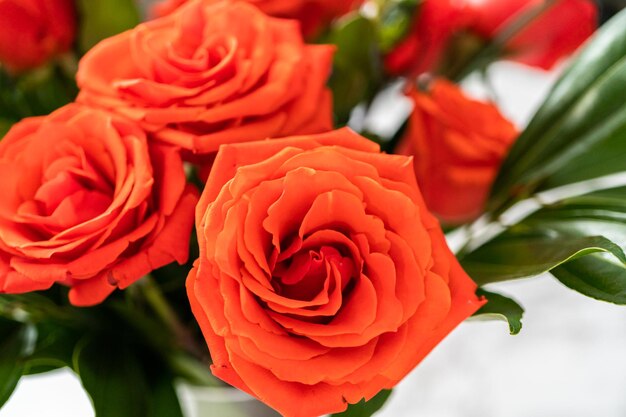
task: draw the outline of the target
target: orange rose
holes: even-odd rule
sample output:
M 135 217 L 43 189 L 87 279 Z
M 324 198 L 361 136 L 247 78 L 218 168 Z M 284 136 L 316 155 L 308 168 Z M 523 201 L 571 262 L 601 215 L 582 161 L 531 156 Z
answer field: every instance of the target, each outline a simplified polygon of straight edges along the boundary
M 30 69 L 41 65 L 55 55 L 67 51 L 74 39 L 75 31 L 75 12 L 72 0 L 0 0 L 0 63 L 14 71 L 20 71 Z
M 503 159 L 519 133 L 512 123 L 505 119 L 494 105 L 470 99 L 454 84 L 440 79 L 434 82 L 427 93 L 414 90 L 409 93 L 415 107 L 410 118 L 408 132 L 400 146 L 398 152 L 415 156 L 415 170 L 419 185 L 429 209 L 446 222 L 457 223 L 473 219 L 481 214 L 492 183 Z
M 391 388 L 416 366 L 441 339 L 483 304 L 474 294 L 476 286 L 464 272 L 447 246 L 438 223 L 427 211 L 418 190 L 410 157 L 380 154 L 377 145 L 346 129 L 325 134 L 221 146 L 195 215 L 201 256 L 188 277 L 187 286 L 192 309 L 203 331 L 214 361 L 212 371 L 217 377 L 253 395 L 286 416 L 313 416 L 345 410 L 348 404 L 371 398 L 383 388 Z
M 295 19 L 301 22 L 303 34 L 308 37 L 314 36 L 330 22 L 334 19 L 346 14 L 352 10 L 356 9 L 364 0 L 231 0 L 234 1 L 241 1 L 253 4 L 265 13 L 271 16 Z M 183 4 L 190 0 L 164 0 L 154 6 L 152 13 L 155 16 L 161 17 L 171 13 Z
M 57 282 L 71 286 L 70 301 L 76 305 L 90 305 L 102 302 L 116 287 L 125 288 L 155 268 L 176 261 L 183 264 L 188 256 L 189 239 L 197 193 L 187 185 L 180 156 L 172 147 L 157 144 L 148 149 L 145 133 L 134 124 L 102 112 L 70 104 L 47 117 L 27 119 L 15 125 L 0 143 L 0 238 L 0 293 L 18 293 L 46 289 Z
M 550 69 L 558 61 L 574 52 L 596 29 L 598 17 L 597 3 L 592 0 L 559 0 L 513 37 L 507 44 L 508 51 L 511 58 L 526 64 L 546 69 Z M 491 39 L 524 15 L 543 5 L 546 0 L 466 0 L 474 16 L 469 28 L 487 39 Z
M 223 1 L 193 0 L 171 15 L 142 24 L 134 29 L 108 39 L 95 46 L 81 61 L 77 77 L 81 91 L 77 101 L 108 109 L 135 120 L 157 140 L 178 146 L 194 153 L 205 154 L 216 151 L 221 144 L 284 136 L 292 134 L 328 131 L 332 126 L 331 95 L 325 84 L 330 71 L 333 47 L 325 45 L 304 45 L 296 22 L 268 17 L 249 4 Z

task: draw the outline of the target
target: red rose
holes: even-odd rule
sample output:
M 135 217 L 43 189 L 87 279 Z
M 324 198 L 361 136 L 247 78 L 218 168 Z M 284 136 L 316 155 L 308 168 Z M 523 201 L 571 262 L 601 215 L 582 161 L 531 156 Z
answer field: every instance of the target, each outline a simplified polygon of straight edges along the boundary
M 20 71 L 30 69 L 41 65 L 54 56 L 68 50 L 74 40 L 75 30 L 75 12 L 72 0 L 0 0 L 0 63 L 14 71 Z
M 214 375 L 253 395 L 288 417 L 308 417 L 345 410 L 348 404 L 371 398 L 383 388 L 391 388 L 416 366 L 438 342 L 483 304 L 474 294 L 476 286 L 447 247 L 439 224 L 427 211 L 418 190 L 410 158 L 379 153 L 378 146 L 346 129 L 317 135 L 221 146 L 195 215 L 201 256 L 188 277 L 187 286 L 192 309 L 211 350 Z
M 331 95 L 325 84 L 330 71 L 333 48 L 327 45 L 305 45 L 295 22 L 268 17 L 249 4 L 193 0 L 171 15 L 142 24 L 132 30 L 110 38 L 95 46 L 80 62 L 77 78 L 81 91 L 77 101 L 94 106 L 100 106 L 135 120 L 156 139 L 196 153 L 205 154 L 216 151 L 221 144 L 284 136 L 299 133 L 314 133 L 332 129 Z
M 476 218 L 481 214 L 492 183 L 496 175 L 501 163 L 519 133 L 512 123 L 505 119 L 494 105 L 470 99 L 454 84 L 441 79 L 434 82 L 428 92 L 410 91 L 410 96 L 415 106 L 409 121 L 409 126 L 407 134 L 400 146 L 399 153 L 414 155 L 415 171 L 420 188 L 429 209 L 441 219 L 451 223 L 458 223 Z
M 526 64 L 547 69 L 551 68 L 558 60 L 573 53 L 596 29 L 598 17 L 598 11 L 594 1 L 590 0 L 561 0 L 556 2 L 512 38 L 507 44 L 507 48 L 513 59 Z M 472 0 L 467 3 L 472 10 L 473 18 L 471 29 L 489 40 L 522 16 L 543 5 L 546 0 Z
M 404 40 L 397 45 L 385 58 L 385 68 L 390 74 L 395 75 L 409 74 L 414 75 L 435 70 L 452 35 L 464 27 L 469 17 L 466 7 L 461 7 L 457 0 L 423 0 L 417 7 L 413 24 L 411 29 Z
M 314 36 L 330 22 L 334 19 L 343 15 L 357 8 L 364 0 L 231 0 L 251 3 L 270 16 L 295 19 L 301 22 L 303 34 L 308 37 Z M 189 0 L 164 0 L 154 6 L 152 14 L 157 17 L 161 17 L 171 13 Z
M 186 182 L 180 157 L 174 148 L 157 144 L 148 148 L 145 134 L 135 124 L 96 110 L 70 104 L 46 117 L 27 119 L 15 125 L 0 143 L 0 191 L 4 197 L 0 200 L 0 293 L 18 293 L 45 289 L 57 282 L 71 286 L 70 301 L 76 305 L 90 305 L 102 302 L 116 287 L 125 288 L 152 270 L 174 261 L 184 263 L 188 256 L 189 240 L 197 194 Z

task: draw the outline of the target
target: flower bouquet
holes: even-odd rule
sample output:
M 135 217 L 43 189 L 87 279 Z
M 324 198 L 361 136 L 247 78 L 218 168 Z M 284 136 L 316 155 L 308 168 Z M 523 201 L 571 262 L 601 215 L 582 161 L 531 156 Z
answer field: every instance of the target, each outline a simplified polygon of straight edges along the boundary
M 234 386 L 287 417 L 370 416 L 381 409 L 395 386 L 445 337 L 467 318 L 505 320 L 512 335 L 521 332 L 523 308 L 491 284 L 547 274 L 581 294 L 611 303 L 626 304 L 626 15 L 588 0 L 173 0 L 140 4 L 129 0 L 0 0 L 0 241 L 0 407 L 8 400 L 21 377 L 67 367 L 75 372 L 92 401 L 97 417 L 185 416 L 177 390 L 181 384 L 206 387 Z M 462 86 L 467 77 L 480 77 L 489 91 L 488 68 L 503 59 L 545 70 L 561 64 L 562 74 L 529 124 L 521 129 L 503 115 L 494 94 L 488 99 L 471 98 Z M 397 122 L 382 130 L 377 123 L 381 118 Z M 411 111 L 401 112 L 396 104 L 409 102 Z

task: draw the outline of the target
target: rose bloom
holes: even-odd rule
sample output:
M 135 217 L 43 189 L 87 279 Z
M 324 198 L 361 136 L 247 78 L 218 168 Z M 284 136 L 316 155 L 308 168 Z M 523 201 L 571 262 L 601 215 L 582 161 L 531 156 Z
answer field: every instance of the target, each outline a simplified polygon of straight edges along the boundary
M 397 152 L 414 156 L 414 162 L 417 179 L 428 208 L 441 219 L 450 223 L 458 223 L 474 219 L 481 214 L 491 186 L 500 166 L 510 147 L 518 136 L 518 131 L 512 123 L 503 117 L 494 105 L 470 99 L 455 85 L 440 78 L 432 83 L 427 93 L 414 90 L 408 93 L 414 104 L 414 109 L 409 121 L 408 131 Z
M 507 43 L 507 48 L 511 58 L 523 63 L 549 70 L 558 61 L 574 52 L 596 29 L 598 18 L 598 8 L 593 0 L 559 0 L 545 11 L 519 32 Z M 473 16 L 470 29 L 487 39 L 491 39 L 522 16 L 543 5 L 546 0 L 467 0 Z
M 241 1 L 253 4 L 265 13 L 271 16 L 293 19 L 298 20 L 301 24 L 303 34 L 307 37 L 311 37 L 317 34 L 335 18 L 342 16 L 359 7 L 363 0 L 231 0 L 234 1 Z M 171 13 L 183 4 L 190 0 L 165 0 L 158 3 L 153 7 L 152 14 L 157 17 L 161 17 Z
M 408 34 L 385 58 L 385 67 L 388 73 L 395 75 L 409 74 L 414 75 L 435 70 L 441 59 L 451 37 L 465 26 L 468 18 L 467 8 L 459 4 L 458 0 L 425 0 L 417 5 L 413 24 Z
M 15 125 L 0 143 L 0 239 L 0 293 L 19 293 L 45 289 L 58 282 L 70 286 L 69 300 L 76 305 L 92 305 L 100 302 L 116 288 L 125 288 L 152 270 L 174 261 L 184 263 L 187 258 L 197 192 L 187 185 L 180 156 L 172 147 L 156 144 L 148 148 L 145 133 L 135 124 L 96 110 L 89 109 L 73 104 L 60 109 L 49 116 L 27 119 Z
M 268 17 L 249 4 L 194 0 L 186 4 L 171 15 L 142 24 L 134 29 L 108 39 L 95 46 L 80 62 L 77 80 L 81 90 L 77 101 L 108 109 L 136 121 L 159 141 L 178 146 L 193 153 L 206 154 L 216 151 L 221 144 L 284 136 L 299 133 L 316 133 L 332 129 L 332 108 L 330 92 L 325 86 L 331 67 L 333 47 L 326 45 L 305 45 L 297 27 L 298 22 Z
M 68 51 L 74 39 L 76 19 L 73 0 L 0 0 L 0 63 L 13 71 L 22 71 L 40 66 L 56 55 Z
M 213 359 L 212 372 L 220 378 L 260 399 L 287 417 L 312 416 L 343 411 L 348 404 L 371 398 L 382 389 L 391 388 L 414 368 L 441 339 L 483 304 L 475 295 L 476 285 L 464 272 L 446 244 L 437 220 L 427 211 L 418 190 L 410 157 L 380 154 L 378 146 L 347 129 L 316 135 L 221 146 L 195 215 L 201 256 L 188 277 L 187 286 L 192 309 L 203 331 Z

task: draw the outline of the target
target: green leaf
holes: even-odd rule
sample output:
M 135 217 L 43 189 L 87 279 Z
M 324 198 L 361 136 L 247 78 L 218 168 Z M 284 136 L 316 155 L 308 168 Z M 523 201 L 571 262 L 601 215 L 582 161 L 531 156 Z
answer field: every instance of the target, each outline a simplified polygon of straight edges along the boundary
M 626 247 L 626 186 L 594 192 L 564 200 L 542 208 L 496 238 L 465 257 L 462 261 L 470 274 L 477 282 L 484 283 L 501 281 L 549 271 L 565 285 L 589 297 L 618 304 L 626 304 L 626 268 L 623 251 Z
M 0 140 L 2 139 L 12 126 L 15 122 L 12 120 L 0 117 Z
M 374 96 L 382 82 L 382 69 L 380 65 L 380 54 L 378 43 L 376 27 L 373 21 L 357 14 L 353 14 L 344 18 L 333 30 L 325 42 L 337 45 L 337 51 L 335 55 L 333 72 L 329 84 L 333 92 L 335 114 L 339 124 L 345 124 L 348 119 L 353 108 L 362 102 L 370 99 Z
M 516 335 L 522 330 L 522 321 L 524 310 L 517 302 L 509 298 L 499 294 L 489 292 L 483 289 L 477 289 L 477 295 L 484 297 L 489 301 L 471 317 L 474 319 L 481 320 L 501 320 L 508 323 L 511 335 Z
M 489 206 L 491 210 L 499 211 L 517 200 L 527 197 L 535 192 L 626 170 L 626 108 L 623 104 L 626 96 L 626 9 L 603 26 L 574 61 L 555 86 L 527 128 L 516 142 L 504 163 L 494 184 Z
M 118 332 L 104 332 L 95 336 L 87 336 L 76 348 L 73 361 L 75 372 L 79 375 L 85 389 L 91 397 L 97 417 L 134 417 L 138 416 L 155 417 L 182 417 L 182 411 L 174 385 L 174 377 L 165 360 L 148 346 L 143 345 L 141 340 L 135 340 L 136 335 L 129 334 L 127 329 L 123 329 Z
M 560 265 L 589 254 L 597 252 L 609 252 L 626 264 L 626 257 L 619 246 L 602 236 L 574 237 L 555 234 L 543 235 L 519 232 L 514 228 L 465 256 L 461 260 L 463 267 L 473 280 L 480 285 L 497 282 L 535 276 L 547 272 Z
M 55 61 L 45 66 L 17 75 L 12 75 L 0 68 L 0 139 L 10 126 L 22 118 L 40 115 L 45 115 L 74 100 L 77 93 L 77 88 L 72 74 L 67 74 Z
M 60 368 L 72 366 L 72 358 L 76 345 L 80 338 L 80 332 L 64 327 L 57 321 L 53 322 L 37 324 L 38 338 L 34 350 L 25 360 L 26 366 L 24 370 L 24 375 L 29 375 L 43 373 Z
M 146 415 L 148 397 L 147 393 L 148 389 L 139 360 L 123 340 L 110 340 L 90 337 L 84 340 L 81 345 L 77 347 L 74 359 L 74 369 L 79 376 L 85 389 L 92 400 L 97 417 L 133 417 Z
M 560 234 L 570 236 L 588 236 L 594 234 L 601 235 L 614 242 L 626 250 L 626 188 L 621 187 L 605 190 L 567 199 L 543 208 L 530 216 L 523 223 L 528 226 L 535 229 L 551 230 Z
M 597 256 L 588 256 L 568 263 L 560 266 L 551 271 L 554 276 L 562 283 L 568 287 L 582 294 L 595 299 L 621 305 L 626 305 L 626 268 L 622 265 L 617 264 L 608 259 Z
M 13 392 L 22 375 L 24 368 L 23 358 L 30 353 L 35 335 L 32 328 L 26 325 L 4 319 L 0 319 L 0 408 L 5 404 Z
M 335 417 L 369 417 L 373 415 L 382 408 L 390 396 L 392 392 L 391 390 L 382 390 L 375 396 L 368 401 L 367 402 L 363 400 L 356 404 L 351 404 L 346 411 L 332 415 Z
M 398 43 L 404 39 L 415 21 L 414 15 L 419 12 L 418 7 L 422 4 L 424 0 L 394 0 L 384 2 L 380 14 L 380 18 L 378 31 L 379 33 L 379 41 L 380 47 L 383 52 L 388 52 L 394 48 Z
M 77 5 L 81 16 L 81 20 L 79 38 L 79 46 L 82 52 L 86 52 L 97 43 L 102 40 L 132 28 L 140 23 L 140 16 L 134 0 L 77 0 Z
M 183 417 L 183 413 L 179 401 L 174 385 L 174 381 L 170 374 L 164 373 L 160 373 L 155 379 L 151 380 L 150 387 L 151 391 L 149 399 L 149 411 L 146 417 Z

